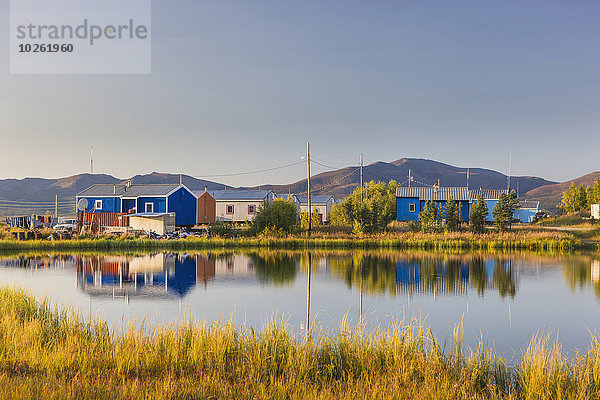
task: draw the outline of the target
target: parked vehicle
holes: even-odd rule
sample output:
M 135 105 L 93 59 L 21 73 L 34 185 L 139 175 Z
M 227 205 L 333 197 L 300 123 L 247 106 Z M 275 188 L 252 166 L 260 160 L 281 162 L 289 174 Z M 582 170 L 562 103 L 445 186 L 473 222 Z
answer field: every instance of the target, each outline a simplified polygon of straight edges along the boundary
M 77 227 L 76 219 L 67 219 L 61 223 L 54 226 L 52 228 L 56 231 L 74 231 L 78 228 Z

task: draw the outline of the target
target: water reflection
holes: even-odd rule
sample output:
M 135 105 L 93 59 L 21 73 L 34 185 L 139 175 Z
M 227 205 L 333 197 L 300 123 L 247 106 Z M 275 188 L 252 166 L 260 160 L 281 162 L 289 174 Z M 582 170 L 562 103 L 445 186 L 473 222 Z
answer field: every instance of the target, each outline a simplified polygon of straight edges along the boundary
M 369 296 L 384 295 L 393 297 L 398 295 L 449 296 L 466 296 L 469 291 L 481 297 L 494 291 L 501 298 L 514 299 L 518 292 L 521 270 L 525 264 L 527 274 L 544 264 L 562 265 L 563 277 L 572 293 L 590 286 L 600 300 L 600 260 L 593 256 L 530 256 L 498 254 L 440 254 L 424 252 L 420 253 L 341 253 L 253 251 L 245 253 L 212 252 L 202 253 L 158 253 L 135 255 L 80 255 L 30 256 L 24 255 L 0 257 L 0 267 L 33 269 L 54 268 L 64 269 L 71 265 L 76 267 L 78 288 L 90 296 L 184 297 L 195 287 L 208 287 L 216 280 L 244 283 L 250 281 L 281 288 L 291 287 L 299 279 L 306 279 L 302 271 L 307 270 L 310 258 L 312 271 L 324 271 L 334 279 L 343 281 L 348 288 L 358 290 L 362 297 L 363 293 Z

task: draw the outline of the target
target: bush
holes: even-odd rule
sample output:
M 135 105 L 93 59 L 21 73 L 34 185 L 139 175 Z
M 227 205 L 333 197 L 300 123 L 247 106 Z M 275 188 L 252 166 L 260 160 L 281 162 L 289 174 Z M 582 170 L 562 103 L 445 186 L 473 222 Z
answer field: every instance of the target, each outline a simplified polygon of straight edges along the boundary
M 272 202 L 264 202 L 259 208 L 256 214 L 251 227 L 251 233 L 255 235 L 260 233 L 267 229 L 271 232 L 292 233 L 297 230 L 298 220 L 298 215 L 296 207 L 292 201 L 276 199 Z

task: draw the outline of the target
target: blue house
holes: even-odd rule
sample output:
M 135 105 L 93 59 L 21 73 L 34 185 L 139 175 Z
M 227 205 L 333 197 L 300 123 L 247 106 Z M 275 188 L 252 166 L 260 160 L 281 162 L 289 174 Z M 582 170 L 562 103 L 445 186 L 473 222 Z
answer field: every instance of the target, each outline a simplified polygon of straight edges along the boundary
M 470 202 L 470 198 L 468 189 L 463 187 L 403 187 L 397 188 L 396 196 L 397 214 L 397 221 L 418 221 L 420 213 L 424 210 L 425 204 L 429 201 L 434 201 L 439 208 L 445 210 L 448 199 L 451 195 L 457 203 L 459 208 L 459 213 L 462 220 L 468 222 L 470 209 L 469 206 Z
M 175 225 L 180 226 L 192 226 L 196 224 L 197 219 L 197 197 L 185 185 L 177 184 L 137 184 L 128 183 L 120 185 L 100 184 L 93 185 L 76 195 L 77 212 L 98 213 L 129 213 L 153 215 L 167 213 L 175 213 Z
M 507 194 L 510 192 L 508 190 L 496 189 L 474 189 L 469 190 L 470 204 L 473 205 L 477 203 L 477 199 L 479 195 L 483 195 L 488 211 L 485 221 L 489 222 L 493 221 L 492 211 L 498 202 L 499 198 L 502 193 Z

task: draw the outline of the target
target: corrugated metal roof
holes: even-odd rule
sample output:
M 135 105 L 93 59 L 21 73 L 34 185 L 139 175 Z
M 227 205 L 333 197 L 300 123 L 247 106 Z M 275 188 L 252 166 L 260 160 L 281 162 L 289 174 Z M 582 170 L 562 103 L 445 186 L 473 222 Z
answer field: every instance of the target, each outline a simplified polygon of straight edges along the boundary
M 211 191 L 210 194 L 217 200 L 237 200 L 241 201 L 248 200 L 265 200 L 272 191 L 268 190 L 229 190 L 227 191 L 223 190 L 218 191 Z
M 288 200 L 297 201 L 298 199 L 297 195 L 291 194 L 275 194 L 275 196 L 277 199 Z
M 133 184 L 129 187 L 122 185 L 100 184 L 96 184 L 81 192 L 76 196 L 83 197 L 113 197 L 131 197 L 154 196 L 165 196 L 171 192 L 179 188 L 179 184 Z
M 457 201 L 469 201 L 469 193 L 467 189 L 463 187 L 401 187 L 397 188 L 396 197 L 403 198 L 419 198 L 419 200 L 428 201 L 428 200 L 439 201 L 447 201 L 450 195 Z
M 311 195 L 311 205 L 314 204 L 325 204 L 330 201 L 333 197 L 334 196 L 328 195 Z M 308 196 L 304 195 L 297 195 L 298 200 L 299 200 L 302 205 L 306 204 L 307 206 L 308 202 Z
M 501 194 L 503 193 L 508 194 L 509 192 L 508 190 L 498 189 L 470 189 L 469 192 L 470 200 L 476 200 L 480 194 L 483 194 L 483 197 L 487 200 L 498 200 Z
M 530 209 L 539 210 L 539 205 L 541 204 L 537 201 L 519 201 L 519 208 L 524 209 Z

